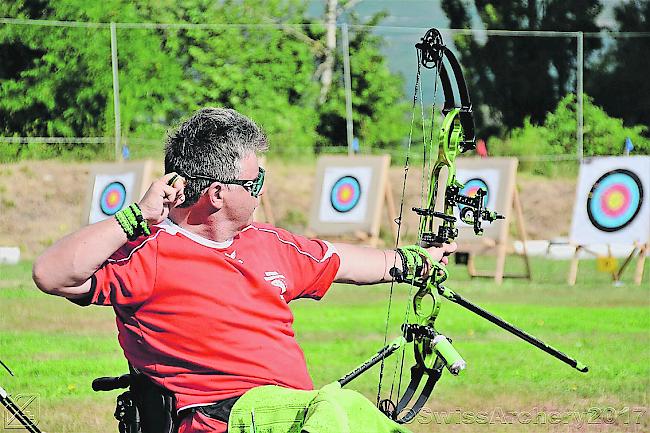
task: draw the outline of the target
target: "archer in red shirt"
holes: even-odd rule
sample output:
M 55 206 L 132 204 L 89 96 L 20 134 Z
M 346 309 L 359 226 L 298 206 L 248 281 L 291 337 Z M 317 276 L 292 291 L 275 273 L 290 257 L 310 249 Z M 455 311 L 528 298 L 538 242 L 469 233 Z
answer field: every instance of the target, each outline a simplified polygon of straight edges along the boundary
M 34 280 L 42 291 L 68 298 L 79 304 L 111 305 L 115 310 L 120 344 L 128 361 L 155 382 L 175 394 L 177 410 L 206 406 L 240 395 L 259 385 L 275 385 L 297 389 L 313 389 L 302 351 L 293 337 L 293 317 L 287 303 L 298 298 L 321 299 L 333 281 L 357 284 L 373 284 L 392 280 L 388 270 L 401 262 L 394 251 L 307 239 L 272 226 L 253 224 L 252 217 L 263 193 L 264 170 L 258 164 L 257 154 L 267 149 L 266 137 L 253 121 L 231 109 L 205 108 L 196 113 L 169 136 L 165 154 L 165 176 L 154 182 L 133 211 L 142 221 L 111 218 L 83 228 L 52 245 L 34 264 Z M 178 433 L 226 431 L 226 423 L 193 409 L 181 422 Z M 433 257 L 445 263 L 456 244 L 428 249 Z

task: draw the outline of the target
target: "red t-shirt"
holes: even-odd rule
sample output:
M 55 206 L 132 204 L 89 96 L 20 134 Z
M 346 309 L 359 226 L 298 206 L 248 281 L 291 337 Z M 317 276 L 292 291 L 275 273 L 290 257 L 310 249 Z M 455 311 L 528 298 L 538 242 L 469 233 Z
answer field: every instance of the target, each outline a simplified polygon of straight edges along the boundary
M 92 288 L 87 298 L 76 302 L 82 304 L 112 305 L 115 311 L 120 344 L 128 361 L 160 385 L 176 394 L 178 408 L 205 404 L 240 395 L 252 388 L 268 384 L 298 389 L 312 389 L 313 385 L 307 370 L 304 355 L 294 337 L 292 313 L 287 304 L 291 300 L 303 297 L 321 299 L 334 280 L 340 261 L 332 245 L 321 240 L 311 240 L 268 225 L 253 224 L 242 231 L 231 241 L 220 243 L 208 240 L 185 230 L 168 220 L 152 229 L 152 235 L 127 244 L 118 250 L 92 277 Z

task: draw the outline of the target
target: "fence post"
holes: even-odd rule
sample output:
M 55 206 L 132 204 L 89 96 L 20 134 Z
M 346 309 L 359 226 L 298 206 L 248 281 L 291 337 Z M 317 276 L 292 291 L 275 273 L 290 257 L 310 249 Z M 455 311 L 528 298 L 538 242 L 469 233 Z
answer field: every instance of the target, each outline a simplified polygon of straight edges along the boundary
M 583 45 L 584 41 L 584 32 L 578 32 L 577 35 L 577 111 L 577 123 L 578 161 L 583 162 L 584 152 L 583 134 L 584 130 L 583 125 L 584 120 L 583 109 L 583 92 L 584 82 L 583 78 L 584 68 L 584 49 Z
M 347 23 L 342 23 L 342 47 L 343 51 L 344 77 L 346 101 L 346 123 L 347 137 L 348 153 L 351 157 L 354 153 L 353 146 L 353 118 L 352 101 L 351 78 L 350 66 L 349 47 L 349 36 Z
M 111 41 L 111 57 L 112 65 L 113 87 L 114 112 L 115 122 L 115 161 L 122 161 L 121 142 L 121 128 L 120 109 L 119 86 L 118 66 L 117 47 L 116 25 L 114 21 L 110 23 Z

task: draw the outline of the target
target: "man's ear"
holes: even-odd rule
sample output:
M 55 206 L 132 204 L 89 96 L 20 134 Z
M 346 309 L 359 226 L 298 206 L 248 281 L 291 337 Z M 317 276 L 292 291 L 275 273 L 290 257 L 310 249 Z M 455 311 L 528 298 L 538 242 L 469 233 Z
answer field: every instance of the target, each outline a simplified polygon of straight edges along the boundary
M 217 209 L 221 209 L 224 204 L 223 199 L 224 187 L 222 184 L 214 182 L 216 183 L 211 184 L 207 192 L 207 197 L 213 207 Z

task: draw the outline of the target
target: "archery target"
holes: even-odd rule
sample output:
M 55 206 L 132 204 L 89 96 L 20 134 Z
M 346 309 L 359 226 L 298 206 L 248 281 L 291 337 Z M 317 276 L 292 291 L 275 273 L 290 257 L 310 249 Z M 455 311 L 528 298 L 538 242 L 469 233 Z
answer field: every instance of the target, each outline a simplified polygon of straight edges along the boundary
M 125 173 L 107 174 L 97 174 L 94 176 L 93 189 L 88 220 L 89 224 L 104 220 L 110 217 L 134 201 L 139 197 L 139 188 L 135 195 L 133 192 L 136 187 L 136 173 L 130 172 Z
M 465 169 L 457 169 L 457 180 L 465 185 L 460 192 L 463 195 L 471 197 L 475 196 L 479 188 L 484 190 L 488 193 L 484 198 L 484 207 L 501 213 L 499 209 L 495 209 L 496 202 L 495 197 L 497 198 L 500 179 L 500 171 L 493 169 L 477 169 L 473 170 Z M 454 209 L 455 215 L 458 219 L 458 227 L 472 227 L 460 220 L 460 213 L 459 209 Z M 490 223 L 484 223 L 483 226 L 487 227 Z
M 372 179 L 372 167 L 364 166 L 341 167 L 331 166 L 326 168 L 324 172 L 320 202 L 319 215 L 320 221 L 342 223 L 357 223 L 365 221 L 368 209 L 368 193 Z
M 116 182 L 112 182 L 104 188 L 101 194 L 99 202 L 100 209 L 104 215 L 111 216 L 113 215 L 123 208 L 126 201 L 126 188 L 121 182 L 117 181 Z
M 625 227 L 633 221 L 640 211 L 643 200 L 643 187 L 639 178 L 635 173 L 625 169 L 618 169 L 603 174 L 592 187 L 587 198 L 587 210 L 588 216 L 593 225 L 600 230 L 607 232 L 615 231 Z
M 596 243 L 619 243 L 630 244 L 636 242 L 646 243 L 650 235 L 650 215 L 648 190 L 650 181 L 650 157 L 641 156 L 637 157 L 620 157 L 592 158 L 581 165 L 570 240 L 577 245 L 586 245 Z
M 333 186 L 330 195 L 330 200 L 332 208 L 336 211 L 342 213 L 351 211 L 359 203 L 361 195 L 361 187 L 357 178 L 353 176 L 347 175 L 338 179 Z
M 484 206 L 489 200 L 490 193 L 489 192 L 489 188 L 487 184 L 483 179 L 479 178 L 472 178 L 465 182 L 463 187 L 460 192 L 463 195 L 470 197 L 475 197 L 479 189 L 483 189 L 486 193 L 484 200 Z M 458 206 L 462 209 L 463 205 Z

